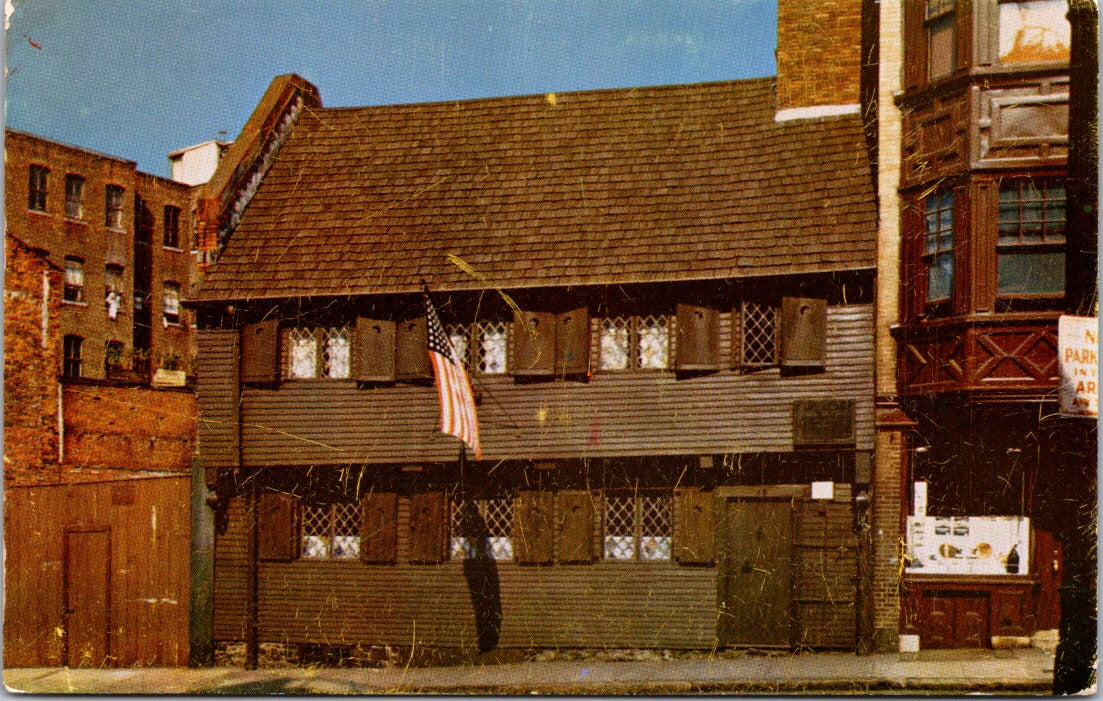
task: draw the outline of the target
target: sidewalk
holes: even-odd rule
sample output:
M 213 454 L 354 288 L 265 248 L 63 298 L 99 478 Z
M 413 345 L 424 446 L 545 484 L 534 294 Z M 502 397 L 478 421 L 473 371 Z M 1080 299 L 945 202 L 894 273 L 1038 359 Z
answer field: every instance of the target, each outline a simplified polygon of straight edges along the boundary
M 587 661 L 558 661 L 476 666 L 404 668 L 305 668 L 245 670 L 237 667 L 108 669 L 29 668 L 4 670 L 4 682 L 9 691 L 40 693 L 141 694 L 374 694 L 378 693 L 489 694 L 655 694 L 668 695 L 698 693 L 917 693 L 962 694 L 971 692 L 1049 694 L 1052 682 L 1053 652 L 1030 648 L 1013 650 L 926 651 L 918 653 L 859 656 L 842 652 L 724 659 L 685 659 L 621 662 Z

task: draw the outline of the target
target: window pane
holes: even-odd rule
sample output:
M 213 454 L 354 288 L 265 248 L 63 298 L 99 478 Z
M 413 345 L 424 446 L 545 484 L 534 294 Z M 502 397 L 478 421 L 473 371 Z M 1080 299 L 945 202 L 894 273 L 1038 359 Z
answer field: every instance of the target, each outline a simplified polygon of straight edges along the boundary
M 1064 252 L 1006 252 L 1000 251 L 998 261 L 998 291 L 1002 294 L 1060 294 L 1064 292 L 1065 285 Z
M 931 22 L 928 28 L 929 36 L 929 79 L 936 79 L 950 74 L 953 70 L 955 45 L 954 28 L 954 14 L 949 14 Z
M 332 511 L 333 525 L 332 558 L 351 559 L 359 557 L 360 547 L 360 513 L 359 504 L 352 502 L 340 502 L 333 505 Z
M 776 345 L 775 340 L 776 310 L 773 305 L 745 302 L 742 306 L 742 364 L 747 365 L 773 365 L 776 361 Z
M 928 264 L 928 283 L 927 300 L 932 301 L 944 299 L 948 299 L 952 293 L 953 261 L 953 253 L 941 253 Z
M 640 320 L 638 325 L 639 341 L 639 364 L 642 369 L 663 369 L 668 367 L 669 334 L 667 322 L 664 317 L 648 317 Z
M 446 326 L 449 339 L 456 357 L 460 363 L 466 365 L 468 361 L 468 337 L 466 325 L 454 324 L 450 324 Z
M 604 550 L 605 559 L 622 560 L 630 560 L 635 558 L 635 498 L 630 495 L 621 496 L 613 495 L 606 495 L 605 501 Z
M 627 319 L 617 318 L 613 319 L 603 319 L 600 342 L 600 369 L 605 370 L 623 370 L 629 368 L 629 323 Z
M 302 530 L 301 551 L 302 557 L 313 558 L 323 558 L 328 556 L 330 550 L 329 505 L 306 505 L 302 510 Z
M 640 499 L 641 515 L 641 531 L 640 558 L 644 560 L 666 561 L 671 559 L 671 535 L 672 531 L 671 500 L 668 496 L 662 495 L 645 496 Z
M 289 346 L 289 377 L 297 379 L 316 377 L 316 367 L 317 357 L 316 340 L 313 329 L 296 328 L 290 330 L 288 334 Z
M 1030 0 L 1023 2 L 1003 2 L 999 4 L 999 60 L 1003 63 L 1013 63 L 1055 61 L 1068 61 L 1070 57 L 1070 26 L 1066 17 L 1067 7 L 1066 0 Z
M 324 351 L 326 370 L 326 376 L 330 378 L 348 378 L 350 374 L 350 335 L 347 328 L 327 329 Z
M 488 374 L 500 374 L 506 372 L 506 327 L 504 323 L 498 322 L 485 322 L 479 324 L 480 335 L 479 342 L 479 371 Z

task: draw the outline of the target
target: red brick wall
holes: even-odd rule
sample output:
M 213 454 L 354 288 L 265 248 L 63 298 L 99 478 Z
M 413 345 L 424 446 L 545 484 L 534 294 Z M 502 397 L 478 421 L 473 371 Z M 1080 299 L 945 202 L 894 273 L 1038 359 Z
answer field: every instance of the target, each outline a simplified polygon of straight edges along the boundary
M 900 562 L 901 546 L 904 535 L 900 526 L 901 512 L 901 475 L 906 466 L 907 450 L 906 433 L 898 429 L 882 429 L 877 431 L 872 505 L 873 559 L 874 644 L 879 651 L 897 651 L 900 611 L 899 583 L 901 578 Z
M 779 0 L 778 11 L 777 73 L 778 109 L 796 108 L 825 105 L 858 104 L 859 100 L 859 73 L 861 58 L 861 0 Z
M 4 329 L 4 478 L 7 483 L 32 483 L 56 480 L 58 451 L 57 418 L 59 385 L 57 378 L 61 348 L 58 302 L 60 298 L 61 272 L 42 256 L 7 235 L 6 244 Z M 43 338 L 43 304 L 46 308 L 46 334 Z M 44 275 L 48 286 L 45 298 L 43 287 Z

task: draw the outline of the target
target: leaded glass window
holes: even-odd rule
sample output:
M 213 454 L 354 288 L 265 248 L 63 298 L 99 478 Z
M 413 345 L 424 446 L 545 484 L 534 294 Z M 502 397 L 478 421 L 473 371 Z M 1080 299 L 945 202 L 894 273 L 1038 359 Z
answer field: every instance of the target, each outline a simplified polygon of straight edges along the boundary
M 309 379 L 318 378 L 343 379 L 351 377 L 351 344 L 352 334 L 348 325 L 340 327 L 317 328 L 313 327 L 300 327 L 287 329 L 284 333 L 283 347 L 285 356 L 284 367 L 285 377 L 289 379 Z
M 325 376 L 329 378 L 348 378 L 350 374 L 350 357 L 351 339 L 349 327 L 324 329 L 323 359 Z
M 448 324 L 445 328 L 454 352 L 457 358 L 460 363 L 466 365 L 470 359 L 468 357 L 469 333 L 467 325 L 463 324 Z
M 662 315 L 648 316 L 609 317 L 602 319 L 600 329 L 600 370 L 618 370 L 641 369 L 660 370 L 669 368 L 672 354 L 672 317 Z
M 324 559 L 354 559 L 359 557 L 360 545 L 360 513 L 359 504 L 355 502 L 338 502 L 326 504 L 306 504 L 302 510 L 301 556 L 305 558 Z
M 605 496 L 604 528 L 603 537 L 605 559 L 616 560 L 670 561 L 671 555 L 673 525 L 672 510 L 672 500 L 669 494 L 649 492 L 624 493 L 608 492 Z
M 755 301 L 744 300 L 740 310 L 740 365 L 746 367 L 762 367 L 775 365 L 777 361 L 777 330 L 776 326 L 777 310 L 776 305 Z
M 513 495 L 507 494 L 485 499 L 453 500 L 451 506 L 451 559 L 473 559 L 488 558 L 498 560 L 511 560 L 513 556 Z
M 288 370 L 288 377 L 294 379 L 312 378 L 316 376 L 317 358 L 317 342 L 313 328 L 293 328 L 288 330 L 287 339 L 287 348 L 289 361 Z
M 499 321 L 485 321 L 475 323 L 477 338 L 477 348 L 478 354 L 477 371 L 486 374 L 501 374 L 507 372 L 507 323 Z

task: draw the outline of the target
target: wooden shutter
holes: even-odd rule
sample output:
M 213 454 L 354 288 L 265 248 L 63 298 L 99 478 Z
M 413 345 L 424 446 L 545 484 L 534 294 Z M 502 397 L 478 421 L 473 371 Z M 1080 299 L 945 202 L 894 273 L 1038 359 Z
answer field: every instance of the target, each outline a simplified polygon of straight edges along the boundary
M 285 493 L 264 492 L 258 496 L 258 557 L 262 560 L 274 560 L 287 561 L 295 559 L 299 552 L 299 504 L 298 497 Z
M 396 350 L 395 373 L 396 379 L 402 380 L 421 379 L 431 378 L 431 369 L 427 349 L 427 326 L 425 317 L 419 317 L 397 324 L 396 335 Z
M 718 325 L 719 317 L 718 311 L 710 308 L 686 304 L 677 304 L 676 316 L 677 339 L 676 348 L 676 369 L 682 371 L 705 371 L 718 369 L 719 357 Z
M 590 333 L 588 308 L 585 307 L 556 315 L 555 321 L 556 331 L 556 373 L 560 376 L 584 375 L 589 371 Z
M 361 382 L 389 382 L 396 380 L 396 351 L 395 338 L 396 332 L 395 323 L 391 321 L 357 318 L 353 348 L 355 374 L 354 378 Z
M 535 377 L 552 376 L 555 368 L 555 317 L 552 313 L 524 311 L 515 313 L 513 335 L 514 366 L 512 371 L 514 375 Z
M 825 366 L 826 299 L 784 297 L 780 308 L 781 320 L 780 346 L 779 362 L 782 367 L 821 367 Z
M 360 559 L 365 562 L 382 563 L 394 563 L 396 559 L 397 541 L 397 494 L 390 492 L 369 492 L 362 495 L 361 506 Z
M 562 491 L 557 494 L 555 513 L 558 535 L 558 562 L 563 563 L 591 562 L 595 559 L 594 544 L 595 496 L 590 491 Z
M 701 492 L 698 487 L 683 489 L 678 495 L 679 517 L 678 527 L 675 533 L 675 549 L 676 559 L 683 564 L 696 564 L 711 565 L 715 558 L 714 529 L 714 497 L 712 492 Z
M 521 491 L 518 496 L 514 517 L 513 549 L 516 562 L 523 563 L 547 564 L 552 562 L 552 555 L 554 535 L 554 493 L 547 491 Z
M 416 563 L 438 563 L 443 559 L 444 553 L 446 500 L 443 492 L 419 492 L 410 496 L 410 543 L 409 561 Z
M 849 445 L 855 442 L 854 426 L 855 400 L 851 399 L 809 399 L 792 401 L 793 441 L 795 445 Z
M 243 326 L 241 338 L 242 356 L 241 381 L 247 383 L 277 383 L 280 377 L 278 343 L 279 321 L 271 320 Z
M 904 89 L 913 89 L 926 82 L 927 74 L 927 39 L 925 25 L 925 0 L 905 0 L 904 9 L 905 38 L 904 45 Z

